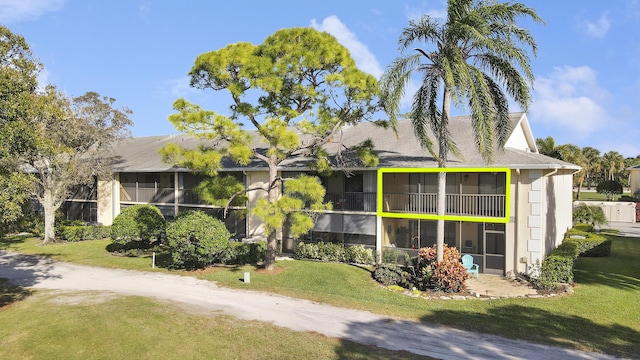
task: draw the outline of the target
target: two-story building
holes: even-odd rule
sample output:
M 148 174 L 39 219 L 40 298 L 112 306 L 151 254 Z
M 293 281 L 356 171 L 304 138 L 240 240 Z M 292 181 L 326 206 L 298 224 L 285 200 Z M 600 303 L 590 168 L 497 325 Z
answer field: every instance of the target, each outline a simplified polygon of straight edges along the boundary
M 572 176 L 580 167 L 538 153 L 526 114 L 513 113 L 512 130 L 503 150 L 496 150 L 493 163 L 487 164 L 477 150 L 469 117 L 453 117 L 450 121 L 451 133 L 461 153 L 461 158 L 451 155 L 446 168 L 445 242 L 466 254 L 471 254 L 483 273 L 504 274 L 529 271 L 531 265 L 540 260 L 562 241 L 565 231 L 572 226 Z M 358 144 L 366 139 L 372 139 L 380 161 L 376 168 L 353 166 L 346 171 L 337 168 L 330 176 L 321 177 L 327 191 L 326 200 L 333 202 L 333 210 L 318 214 L 314 229 L 300 239 L 290 239 L 285 231 L 279 235 L 283 240 L 283 251 L 292 251 L 297 241 L 331 241 L 347 245 L 362 244 L 381 252 L 389 248 L 415 254 L 418 248 L 434 245 L 436 236 L 437 163 L 415 138 L 411 121 L 399 121 L 398 135 L 369 123 L 365 123 L 345 128 L 340 135 L 340 142 L 327 144 L 327 150 L 331 155 L 337 146 Z M 109 225 L 121 209 L 132 204 L 149 203 L 157 205 L 169 219 L 185 209 L 202 209 L 221 218 L 223 209 L 202 203 L 193 190 L 203 177 L 189 171 L 163 162 L 158 150 L 170 142 L 186 147 L 195 147 L 202 141 L 186 135 L 129 138 L 116 147 L 112 179 L 99 179 L 94 199 L 70 199 L 67 209 L 82 208 L 84 216 Z M 240 238 L 260 238 L 263 234 L 262 223 L 250 211 L 263 192 L 251 192 L 246 206 L 232 207 L 225 221 L 230 231 Z M 229 162 L 224 164 L 219 174 L 231 174 L 250 186 L 264 184 L 269 180 L 266 165 L 256 162 L 243 167 Z M 279 168 L 280 176 L 286 178 L 308 171 L 304 159 L 294 158 L 283 161 Z

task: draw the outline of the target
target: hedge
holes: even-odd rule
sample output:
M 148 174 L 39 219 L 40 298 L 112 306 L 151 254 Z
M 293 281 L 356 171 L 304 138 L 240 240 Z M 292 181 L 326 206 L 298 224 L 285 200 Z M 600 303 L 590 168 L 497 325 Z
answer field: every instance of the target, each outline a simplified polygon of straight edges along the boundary
M 370 265 L 375 263 L 375 258 L 372 249 L 367 248 L 363 245 L 345 246 L 341 244 L 320 242 L 316 243 L 309 243 L 299 242 L 294 249 L 294 257 L 298 259 L 303 259 L 316 260 L 328 262 L 340 262 L 364 264 Z
M 67 241 L 73 242 L 89 240 L 96 240 L 100 239 L 109 238 L 111 233 L 111 226 L 98 226 L 76 225 L 72 225 L 70 226 L 61 226 L 60 230 L 62 238 Z
M 600 257 L 609 256 L 611 249 L 611 240 L 607 239 L 604 236 L 591 232 L 584 231 L 580 229 L 589 229 L 590 225 L 582 224 L 576 224 L 576 226 L 568 231 L 562 243 L 552 251 L 550 255 L 543 261 L 540 274 L 537 280 L 537 286 L 542 289 L 556 289 L 565 284 L 573 282 L 574 276 L 573 271 L 575 260 L 579 257 Z

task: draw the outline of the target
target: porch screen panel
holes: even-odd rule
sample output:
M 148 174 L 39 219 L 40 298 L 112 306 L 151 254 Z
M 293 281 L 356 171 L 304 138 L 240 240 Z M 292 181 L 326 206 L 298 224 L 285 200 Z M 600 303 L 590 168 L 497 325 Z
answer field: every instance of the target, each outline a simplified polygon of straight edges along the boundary
M 355 234 L 372 235 L 376 235 L 376 217 L 368 215 L 344 215 L 343 221 L 344 223 L 343 229 L 344 233 Z
M 321 214 L 316 221 L 314 226 L 313 231 L 322 232 L 338 233 L 342 233 L 343 229 L 343 218 L 341 214 Z

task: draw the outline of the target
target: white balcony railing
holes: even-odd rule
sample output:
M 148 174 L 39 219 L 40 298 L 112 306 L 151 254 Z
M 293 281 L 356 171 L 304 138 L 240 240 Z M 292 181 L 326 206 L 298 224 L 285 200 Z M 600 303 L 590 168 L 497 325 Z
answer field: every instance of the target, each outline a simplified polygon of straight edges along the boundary
M 500 218 L 505 216 L 506 198 L 505 194 L 447 194 L 445 202 L 445 215 L 492 217 Z M 437 194 L 433 193 L 386 193 L 383 197 L 383 208 L 385 212 L 402 213 L 427 214 L 436 214 L 437 204 Z

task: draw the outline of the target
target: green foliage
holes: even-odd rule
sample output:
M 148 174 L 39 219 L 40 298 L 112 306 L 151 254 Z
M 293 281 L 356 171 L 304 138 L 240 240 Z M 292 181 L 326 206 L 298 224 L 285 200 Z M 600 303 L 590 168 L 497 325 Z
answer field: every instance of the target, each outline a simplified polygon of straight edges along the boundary
M 602 181 L 597 185 L 596 190 L 597 193 L 605 194 L 608 200 L 613 200 L 614 196 L 617 195 L 622 194 L 623 190 L 622 184 L 617 181 L 613 180 L 605 180 L 607 181 Z
M 31 206 L 29 191 L 32 185 L 32 181 L 29 175 L 18 172 L 10 172 L 4 174 L 0 171 L 0 198 L 0 236 L 9 232 L 16 230 L 16 227 L 25 215 L 30 213 L 29 209 Z
M 588 233 L 593 231 L 594 230 L 594 226 L 591 224 L 586 223 L 582 223 L 578 222 L 579 223 L 575 223 L 573 228 L 569 230 L 568 234 L 571 234 L 571 231 L 576 230 L 574 231 L 579 231 L 584 233 Z
M 406 265 L 410 264 L 411 260 L 410 255 L 403 251 L 390 248 L 385 248 L 382 252 L 382 262 L 390 264 Z
M 435 246 L 420 249 L 419 253 L 421 272 L 425 275 L 429 274 L 428 285 L 436 290 L 448 292 L 460 292 L 466 289 L 465 281 L 468 277 L 468 273 L 462 264 L 460 255 L 457 249 L 444 244 L 444 256 L 442 261 L 437 261 L 437 251 Z
M 33 178 L 20 169 L 21 163 L 18 159 L 21 154 L 31 152 L 36 142 L 35 132 L 37 128 L 32 122 L 32 110 L 37 84 L 37 76 L 42 66 L 33 55 L 24 37 L 13 33 L 7 27 L 0 25 L 0 163 L 0 236 L 10 232 L 16 231 L 23 216 L 31 211 L 30 201 Z
M 239 193 L 241 194 L 234 197 L 230 205 L 235 206 L 244 206 L 248 198 L 242 191 L 244 190 L 244 185 L 231 175 L 227 175 L 223 176 L 214 176 L 205 179 L 194 188 L 200 199 L 209 204 L 225 207 L 233 195 Z
M 223 222 L 210 216 L 203 212 L 199 211 L 191 211 L 182 214 L 167 225 L 166 232 L 166 243 L 172 258 L 171 263 L 172 267 L 179 268 L 202 268 L 217 262 L 229 261 L 227 249 L 231 246 L 229 241 L 230 235 Z
M 606 224 L 607 220 L 603 210 L 601 206 L 595 205 L 588 205 L 584 203 L 581 203 L 573 209 L 573 223 L 580 223 L 589 224 L 593 226 Z
M 250 191 L 260 190 L 268 193 L 267 200 L 257 203 L 258 215 L 265 223 L 269 244 L 266 268 L 273 268 L 275 260 L 275 232 L 288 220 L 292 225 L 291 231 L 302 235 L 312 224 L 311 218 L 294 213 L 303 206 L 288 195 L 281 197 L 274 193 L 278 191 L 276 173 L 279 163 L 293 156 L 304 156 L 316 161 L 317 170 L 325 171 L 331 168 L 330 157 L 323 148 L 345 125 L 351 125 L 368 120 L 379 110 L 377 81 L 375 77 L 358 70 L 347 49 L 328 33 L 307 27 L 278 30 L 258 45 L 241 42 L 199 55 L 189 73 L 191 86 L 195 88 L 229 92 L 231 116 L 225 116 L 180 99 L 174 102 L 175 113 L 168 117 L 177 130 L 213 142 L 219 146 L 184 149 L 176 145 L 168 145 L 162 151 L 164 160 L 213 176 L 226 158 L 245 165 L 252 161 L 260 161 L 271 170 L 267 188 L 246 189 Z M 372 152 L 362 152 L 365 164 L 374 164 Z M 243 129 L 243 121 L 248 123 L 257 130 L 251 134 Z M 265 148 L 265 152 L 256 152 L 255 148 Z M 265 146 L 255 147 L 258 140 Z M 312 209 L 316 202 L 306 204 Z
M 257 264 L 262 262 L 265 260 L 266 252 L 266 242 L 245 243 L 237 242 L 231 242 L 229 247 L 227 248 L 228 254 L 219 256 L 221 259 L 225 259 L 224 263 L 229 264 Z
M 600 235 L 589 231 L 583 231 L 589 229 L 589 225 L 581 224 L 573 228 L 568 231 L 562 243 L 552 251 L 550 255 L 543 261 L 538 278 L 533 280 L 533 284 L 537 287 L 541 289 L 551 290 L 560 288 L 565 284 L 571 284 L 574 278 L 573 269 L 575 261 L 578 257 L 602 257 L 609 256 L 611 249 L 611 241 Z
M 306 233 L 313 227 L 314 223 L 312 216 L 318 211 L 327 210 L 331 210 L 331 205 L 323 203 L 324 198 L 326 191 L 322 185 L 318 177 L 303 174 L 296 178 L 288 179 L 284 182 L 284 193 L 279 199 L 272 203 L 265 199 L 258 200 L 254 209 L 254 214 L 264 222 L 267 234 L 270 234 L 283 227 L 284 223 L 288 221 L 290 225 L 289 230 L 290 235 L 294 237 L 298 237 Z
M 412 287 L 413 283 L 413 278 L 411 274 L 405 270 L 407 268 L 394 264 L 384 263 L 377 266 L 376 267 L 372 274 L 373 279 L 382 284 L 388 286 L 392 286 L 396 285 L 401 287 L 406 288 Z
M 310 243 L 298 242 L 294 249 L 294 256 L 298 259 L 304 259 L 317 260 L 327 262 L 341 262 L 363 264 L 369 265 L 374 263 L 374 258 L 373 251 L 364 247 L 363 245 L 358 245 L 346 247 L 342 244 L 320 242 L 316 243 Z
M 370 248 L 366 248 L 364 245 L 360 244 L 346 247 L 346 254 L 347 262 L 352 263 L 359 264 L 363 264 L 370 265 L 375 263 L 375 259 L 373 254 L 373 250 Z
M 114 220 L 111 227 L 111 232 L 110 236 L 114 244 L 135 248 L 134 244 L 139 244 L 140 247 L 146 247 L 147 244 L 155 240 L 165 230 L 166 222 L 161 212 L 157 207 L 147 204 L 137 204 L 123 209 L 119 215 Z
M 98 226 L 74 225 L 64 226 L 64 224 L 61 228 L 62 239 L 73 242 L 76 241 L 95 240 L 107 238 L 111 236 L 111 226 Z

